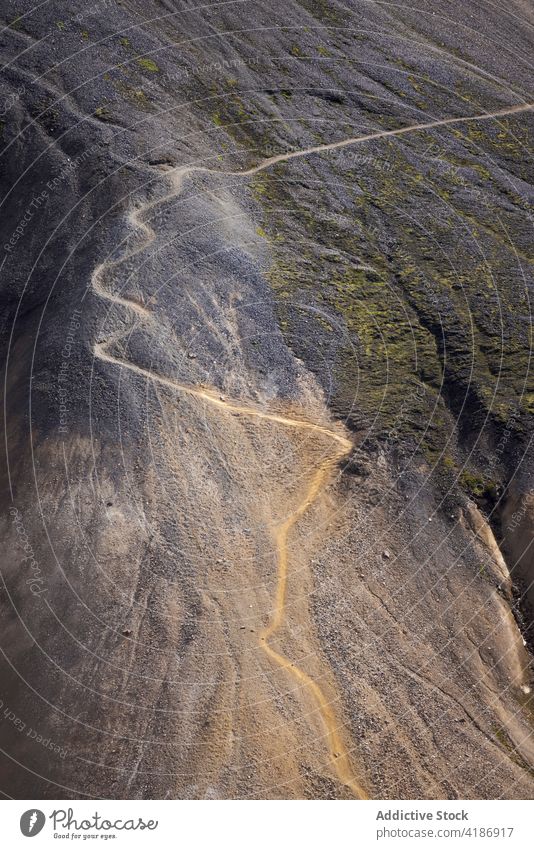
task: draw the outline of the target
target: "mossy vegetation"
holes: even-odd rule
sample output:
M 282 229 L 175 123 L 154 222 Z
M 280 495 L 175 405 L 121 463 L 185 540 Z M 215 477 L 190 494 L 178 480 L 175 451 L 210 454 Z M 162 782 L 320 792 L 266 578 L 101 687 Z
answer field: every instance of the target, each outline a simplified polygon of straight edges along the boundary
M 329 3 L 328 0 L 300 0 L 300 4 L 311 14 L 318 20 L 327 23 L 341 25 L 346 25 L 346 19 L 341 11 Z
M 159 73 L 160 69 L 158 65 L 152 59 L 145 57 L 136 57 L 136 63 L 145 71 L 152 73 Z
M 112 115 L 110 111 L 107 106 L 98 106 L 94 111 L 94 116 L 98 119 L 104 122 L 112 121 Z
M 498 486 L 496 482 L 474 471 L 464 470 L 460 476 L 460 483 L 463 489 L 472 497 L 476 499 L 482 499 L 494 501 L 497 496 Z
M 356 405 L 368 421 L 377 415 L 377 428 L 386 434 L 393 426 L 406 436 L 423 437 L 423 448 L 433 460 L 440 456 L 447 430 L 451 431 L 457 415 L 473 416 L 473 409 L 490 410 L 490 421 L 505 423 L 521 391 L 529 356 L 529 340 L 511 332 L 503 336 L 501 315 L 512 327 L 518 294 L 509 298 L 502 288 L 503 255 L 473 263 L 473 248 L 466 237 L 456 249 L 453 263 L 429 244 L 428 234 L 418 225 L 414 208 L 413 224 L 406 213 L 416 206 L 442 197 L 444 239 L 459 221 L 449 209 L 456 190 L 444 175 L 432 175 L 432 182 L 394 149 L 387 154 L 393 166 L 390 171 L 353 174 L 357 190 L 352 213 L 358 224 L 351 232 L 329 216 L 322 216 L 320 206 L 298 202 L 298 225 L 293 240 L 280 247 L 286 259 L 282 261 L 276 242 L 284 241 L 276 233 L 288 233 L 286 213 L 293 209 L 291 185 L 278 182 L 272 173 L 259 175 L 253 182 L 253 192 L 266 210 L 271 227 L 266 225 L 278 258 L 269 278 L 277 298 L 282 329 L 291 345 L 304 325 L 293 304 L 302 295 L 342 321 L 345 339 L 338 347 L 332 373 L 335 381 L 334 408 L 344 412 Z M 496 485 L 493 481 L 473 480 L 467 476 L 460 483 L 469 494 L 491 499 Z M 319 347 L 329 346 L 325 336 L 334 333 L 309 312 L 306 318 L 310 337 L 317 338 Z M 380 222 L 385 216 L 396 241 L 384 254 Z M 490 183 L 490 172 L 478 171 L 479 176 Z M 323 248 L 331 251 L 323 263 L 320 256 Z M 287 253 L 300 258 L 288 264 Z M 355 268 L 353 256 L 366 268 Z M 532 403 L 532 396 L 527 396 L 522 403 Z M 397 412 L 404 407 L 401 423 Z M 424 396 L 416 387 L 425 386 Z
M 138 108 L 143 111 L 150 111 L 153 107 L 147 95 L 143 89 L 133 86 L 122 80 L 116 81 L 116 91 L 129 102 Z
M 532 340 L 517 315 L 529 315 L 526 291 L 517 269 L 517 259 L 528 261 L 528 238 L 522 237 L 525 200 L 519 196 L 513 199 L 492 159 L 513 163 L 514 174 L 520 169 L 527 136 L 515 128 L 518 144 L 489 123 L 472 123 L 448 129 L 448 136 L 427 132 L 344 152 L 321 159 L 277 166 L 250 179 L 249 186 L 266 214 L 257 233 L 271 242 L 273 262 L 268 277 L 275 297 L 280 327 L 289 344 L 328 385 L 334 411 L 353 420 L 355 427 L 372 421 L 377 433 L 393 433 L 420 441 L 424 452 L 453 480 L 462 466 L 455 454 L 456 430 L 488 425 L 496 440 L 517 407 L 524 412 L 534 409 L 534 392 L 524 391 Z M 241 145 L 254 152 L 255 160 L 281 146 L 276 122 L 271 123 L 264 104 L 245 95 L 227 80 L 225 96 L 217 100 L 211 118 Z M 436 87 L 425 75 L 398 60 L 403 72 L 396 87 L 390 80 L 380 80 L 384 88 L 399 95 L 399 86 L 422 101 Z M 491 499 L 497 483 L 476 477 L 476 468 L 459 483 L 472 498 Z M 495 195 L 506 197 L 518 212 L 503 204 L 502 219 L 510 224 L 519 241 L 511 247 L 495 213 Z M 359 119 L 389 129 L 404 125 L 403 120 L 373 111 Z M 299 124 L 316 143 L 332 140 L 331 133 L 299 118 Z M 336 119 L 337 136 L 354 132 L 350 122 L 341 103 Z M 292 110 L 291 86 L 287 99 L 269 92 L 274 110 Z M 320 19 L 331 12 L 327 3 L 309 1 L 302 4 Z M 297 56 L 306 53 L 328 56 L 322 44 L 301 52 L 300 45 L 289 42 L 288 51 Z M 462 101 L 476 103 L 470 90 L 456 92 Z M 511 426 L 521 428 L 519 416 Z

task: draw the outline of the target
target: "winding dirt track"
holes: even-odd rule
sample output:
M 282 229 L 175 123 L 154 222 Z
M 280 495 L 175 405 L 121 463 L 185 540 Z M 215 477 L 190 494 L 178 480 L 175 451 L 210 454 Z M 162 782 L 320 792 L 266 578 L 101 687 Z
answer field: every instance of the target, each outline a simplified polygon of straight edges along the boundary
M 355 776 L 348 752 L 340 734 L 338 721 L 330 702 L 317 682 L 288 659 L 271 647 L 269 640 L 276 634 L 283 622 L 285 609 L 288 569 L 287 541 L 292 528 L 316 500 L 328 483 L 336 463 L 350 452 L 353 444 L 338 431 L 304 419 L 266 412 L 233 400 L 224 400 L 214 391 L 182 383 L 119 358 L 109 352 L 109 348 L 123 336 L 124 332 L 107 341 L 94 344 L 94 353 L 100 360 L 121 367 L 173 389 L 202 399 L 227 413 L 266 420 L 287 427 L 310 430 L 329 438 L 334 442 L 335 452 L 317 468 L 301 502 L 292 514 L 274 529 L 278 563 L 278 578 L 274 610 L 269 624 L 261 631 L 259 641 L 261 647 L 268 657 L 288 672 L 312 694 L 325 727 L 327 742 L 333 766 L 341 782 L 351 789 L 357 799 L 368 799 L 368 795 Z M 398 129 L 377 132 L 274 156 L 263 160 L 257 165 L 243 171 L 222 171 L 201 166 L 184 166 L 169 173 L 173 188 L 168 194 L 130 213 L 128 222 L 146 237 L 138 246 L 118 259 L 101 263 L 92 273 L 91 284 L 93 291 L 105 300 L 134 311 L 143 322 L 152 323 L 152 313 L 140 302 L 111 293 L 104 285 L 106 272 L 141 253 L 156 239 L 156 233 L 143 218 L 155 207 L 179 195 L 184 180 L 193 173 L 202 173 L 224 176 L 246 177 L 254 175 L 276 164 L 317 153 L 343 148 L 367 141 L 406 134 L 412 132 L 474 121 L 488 120 L 528 111 L 534 109 L 534 104 L 526 104 L 479 115 L 448 118 L 412 125 Z

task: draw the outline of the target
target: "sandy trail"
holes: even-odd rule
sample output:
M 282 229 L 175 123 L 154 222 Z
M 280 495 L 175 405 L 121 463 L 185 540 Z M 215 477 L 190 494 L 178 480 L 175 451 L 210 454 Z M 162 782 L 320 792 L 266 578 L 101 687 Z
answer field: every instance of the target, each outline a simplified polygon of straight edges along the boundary
M 340 781 L 352 791 L 356 798 L 367 799 L 368 795 L 354 774 L 348 751 L 343 741 L 332 705 L 317 682 L 287 658 L 271 647 L 269 641 L 279 630 L 284 621 L 289 563 L 288 558 L 288 538 L 293 527 L 319 497 L 331 479 L 336 464 L 351 451 L 352 442 L 335 429 L 301 418 L 266 412 L 235 400 L 224 400 L 215 391 L 179 382 L 114 356 L 108 350 L 116 338 L 95 344 L 94 353 L 99 359 L 181 392 L 200 398 L 227 413 L 266 420 L 282 426 L 313 431 L 332 440 L 336 449 L 331 457 L 323 461 L 315 471 L 302 500 L 292 514 L 274 529 L 278 564 L 278 577 L 274 609 L 270 622 L 260 633 L 259 644 L 268 657 L 304 686 L 313 697 L 325 728 L 327 744 L 334 769 Z M 242 177 L 252 176 L 277 164 L 309 155 L 347 147 L 368 141 L 467 122 L 487 120 L 528 111 L 534 109 L 534 104 L 525 104 L 474 116 L 446 118 L 396 129 L 376 132 L 273 156 L 246 170 L 238 171 L 222 171 L 201 166 L 183 166 L 169 172 L 173 188 L 168 194 L 131 212 L 128 221 L 145 235 L 139 245 L 118 259 L 105 262 L 96 267 L 91 278 L 91 285 L 94 292 L 110 302 L 134 311 L 141 320 L 151 323 L 153 319 L 150 310 L 139 301 L 112 293 L 103 283 L 107 272 L 144 251 L 156 239 L 156 233 L 144 218 L 153 208 L 178 196 L 185 179 L 194 173 Z
M 352 790 L 356 798 L 363 799 L 369 798 L 365 790 L 355 777 L 348 753 L 339 730 L 339 724 L 331 703 L 315 680 L 305 672 L 270 646 L 268 641 L 279 629 L 283 623 L 285 607 L 288 570 L 288 537 L 291 530 L 300 518 L 316 500 L 330 479 L 332 470 L 337 460 L 346 455 L 347 451 L 343 446 L 332 458 L 324 461 L 316 472 L 303 499 L 292 514 L 282 523 L 275 530 L 278 565 L 278 579 L 274 611 L 269 624 L 260 634 L 260 645 L 269 657 L 293 676 L 296 680 L 304 685 L 313 696 L 327 732 L 327 741 L 331 759 L 339 779 Z
M 172 389 L 178 390 L 195 397 L 203 399 L 226 412 L 258 418 L 298 429 L 308 429 L 320 434 L 324 434 L 337 442 L 341 448 L 340 457 L 344 456 L 352 449 L 352 443 L 338 432 L 317 423 L 300 418 L 289 417 L 276 413 L 269 413 L 251 406 L 243 405 L 237 401 L 222 399 L 219 394 L 209 389 L 196 387 L 189 384 L 185 384 L 171 378 L 165 377 L 154 372 L 114 356 L 106 350 L 109 342 L 95 344 L 94 351 L 96 356 L 103 360 L 128 369 L 139 375 L 153 380 Z

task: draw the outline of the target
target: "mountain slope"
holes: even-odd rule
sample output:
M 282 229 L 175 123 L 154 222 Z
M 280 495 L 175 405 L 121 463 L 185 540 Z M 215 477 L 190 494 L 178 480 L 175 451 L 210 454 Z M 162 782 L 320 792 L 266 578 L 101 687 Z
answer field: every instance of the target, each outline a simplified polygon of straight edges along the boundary
M 532 798 L 534 759 L 531 704 L 532 542 L 531 211 L 532 98 L 529 71 L 534 20 L 528 4 L 427 3 L 424 10 L 386 2 L 215 3 L 198 7 L 172 2 L 49 3 L 26 13 L 8 4 L 2 31 L 2 280 L 6 450 L 2 470 L 1 790 L 14 798 L 366 798 Z

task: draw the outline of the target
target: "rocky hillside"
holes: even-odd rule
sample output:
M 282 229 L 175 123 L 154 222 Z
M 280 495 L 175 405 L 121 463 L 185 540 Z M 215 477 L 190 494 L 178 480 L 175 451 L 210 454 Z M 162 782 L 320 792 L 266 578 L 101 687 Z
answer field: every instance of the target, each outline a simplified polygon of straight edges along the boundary
M 532 145 L 534 121 L 531 69 L 534 13 L 530 2 L 431 0 L 422 4 L 326 0 L 192 4 L 183 0 L 55 0 L 36 6 L 5 1 L 1 25 L 0 155 L 3 419 L 1 478 L 0 791 L 13 798 L 534 798 L 534 704 L 531 700 L 534 608 L 532 416 Z

